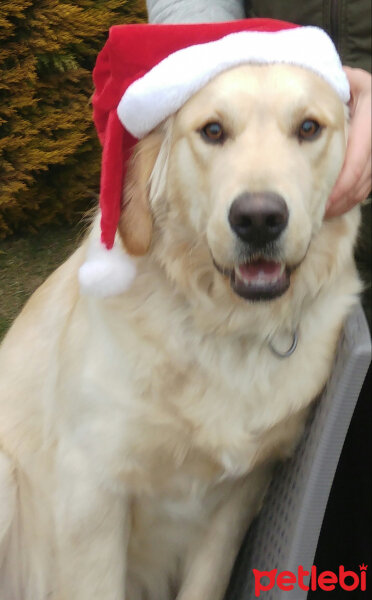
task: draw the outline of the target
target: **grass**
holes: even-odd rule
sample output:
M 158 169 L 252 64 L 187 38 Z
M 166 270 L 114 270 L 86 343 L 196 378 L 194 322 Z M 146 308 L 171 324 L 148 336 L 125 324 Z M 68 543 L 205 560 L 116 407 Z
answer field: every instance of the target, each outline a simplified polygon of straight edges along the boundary
M 38 234 L 32 234 L 20 237 L 15 237 L 0 241 L 0 340 L 29 297 L 49 275 L 56 268 L 68 257 L 77 246 L 81 239 L 82 225 L 73 227 L 66 225 L 62 226 L 50 226 L 41 230 Z

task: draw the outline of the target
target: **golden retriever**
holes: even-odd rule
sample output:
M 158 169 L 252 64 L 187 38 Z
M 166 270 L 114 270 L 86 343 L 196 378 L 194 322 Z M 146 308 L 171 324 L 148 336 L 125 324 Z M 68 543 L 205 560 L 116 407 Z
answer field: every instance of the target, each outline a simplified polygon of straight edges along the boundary
M 131 288 L 120 296 L 103 299 L 80 295 L 77 275 L 88 248 L 100 234 L 97 221 L 83 246 L 36 291 L 7 335 L 1 349 L 0 436 L 0 600 L 221 600 L 244 532 L 261 505 L 274 462 L 290 455 L 299 439 L 311 401 L 318 395 L 329 374 L 340 329 L 361 288 L 353 261 L 353 247 L 359 220 L 358 208 L 333 220 L 323 221 L 326 201 L 342 165 L 346 141 L 346 110 L 336 93 L 317 75 L 297 66 L 238 66 L 215 77 L 176 113 L 137 145 L 127 177 L 122 218 L 116 244 L 136 257 L 137 275 Z M 285 358 L 284 354 L 297 335 L 297 348 Z

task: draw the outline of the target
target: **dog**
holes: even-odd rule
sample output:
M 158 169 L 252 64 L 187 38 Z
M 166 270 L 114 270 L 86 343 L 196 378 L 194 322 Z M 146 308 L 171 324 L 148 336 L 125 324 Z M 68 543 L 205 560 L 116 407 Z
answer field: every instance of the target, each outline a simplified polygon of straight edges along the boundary
M 80 294 L 77 274 L 89 247 L 99 235 L 98 216 L 83 244 L 32 296 L 6 336 L 0 355 L 0 600 L 222 600 L 242 537 L 262 504 L 274 463 L 291 455 L 301 435 L 309 408 L 328 379 L 340 330 L 361 289 L 352 255 L 359 222 L 359 208 L 331 220 L 324 220 L 325 204 L 342 166 L 347 136 L 347 109 L 332 88 L 320 76 L 295 65 L 240 65 L 221 73 L 190 98 L 181 109 L 138 143 L 129 167 L 116 246 L 136 258 L 137 275 L 130 289 L 117 297 L 99 299 Z

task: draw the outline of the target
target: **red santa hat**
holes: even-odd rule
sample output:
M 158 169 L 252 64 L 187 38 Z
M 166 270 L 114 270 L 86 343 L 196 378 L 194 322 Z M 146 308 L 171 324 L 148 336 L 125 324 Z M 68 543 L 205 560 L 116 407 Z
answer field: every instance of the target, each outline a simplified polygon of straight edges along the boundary
M 284 63 L 298 66 L 311 70 L 326 80 L 347 104 L 350 96 L 349 85 L 333 42 L 323 30 L 312 26 L 305 27 L 270 19 L 248 19 L 223 23 L 174 25 L 128 25 L 111 27 L 107 43 L 98 56 L 93 75 L 95 90 L 93 98 L 93 115 L 99 138 L 103 147 L 100 195 L 101 223 L 101 240 L 88 251 L 87 259 L 78 273 L 82 291 L 101 296 L 108 296 L 123 292 L 128 288 L 135 274 L 134 264 L 129 256 L 114 242 L 121 209 L 123 183 L 129 158 L 135 144 L 164 120 L 181 108 L 186 101 L 216 75 L 232 67 L 249 63 L 261 64 Z

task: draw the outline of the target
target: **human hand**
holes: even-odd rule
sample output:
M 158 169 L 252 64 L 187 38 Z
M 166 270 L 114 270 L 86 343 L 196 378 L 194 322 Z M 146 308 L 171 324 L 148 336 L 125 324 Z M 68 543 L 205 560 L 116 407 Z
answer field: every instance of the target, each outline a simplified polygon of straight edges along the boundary
M 371 141 L 371 76 L 366 70 L 344 67 L 345 72 L 348 78 L 351 90 L 349 135 L 344 164 L 327 203 L 325 218 L 337 216 L 347 211 L 357 204 L 366 199 L 371 189 L 372 170 Z

